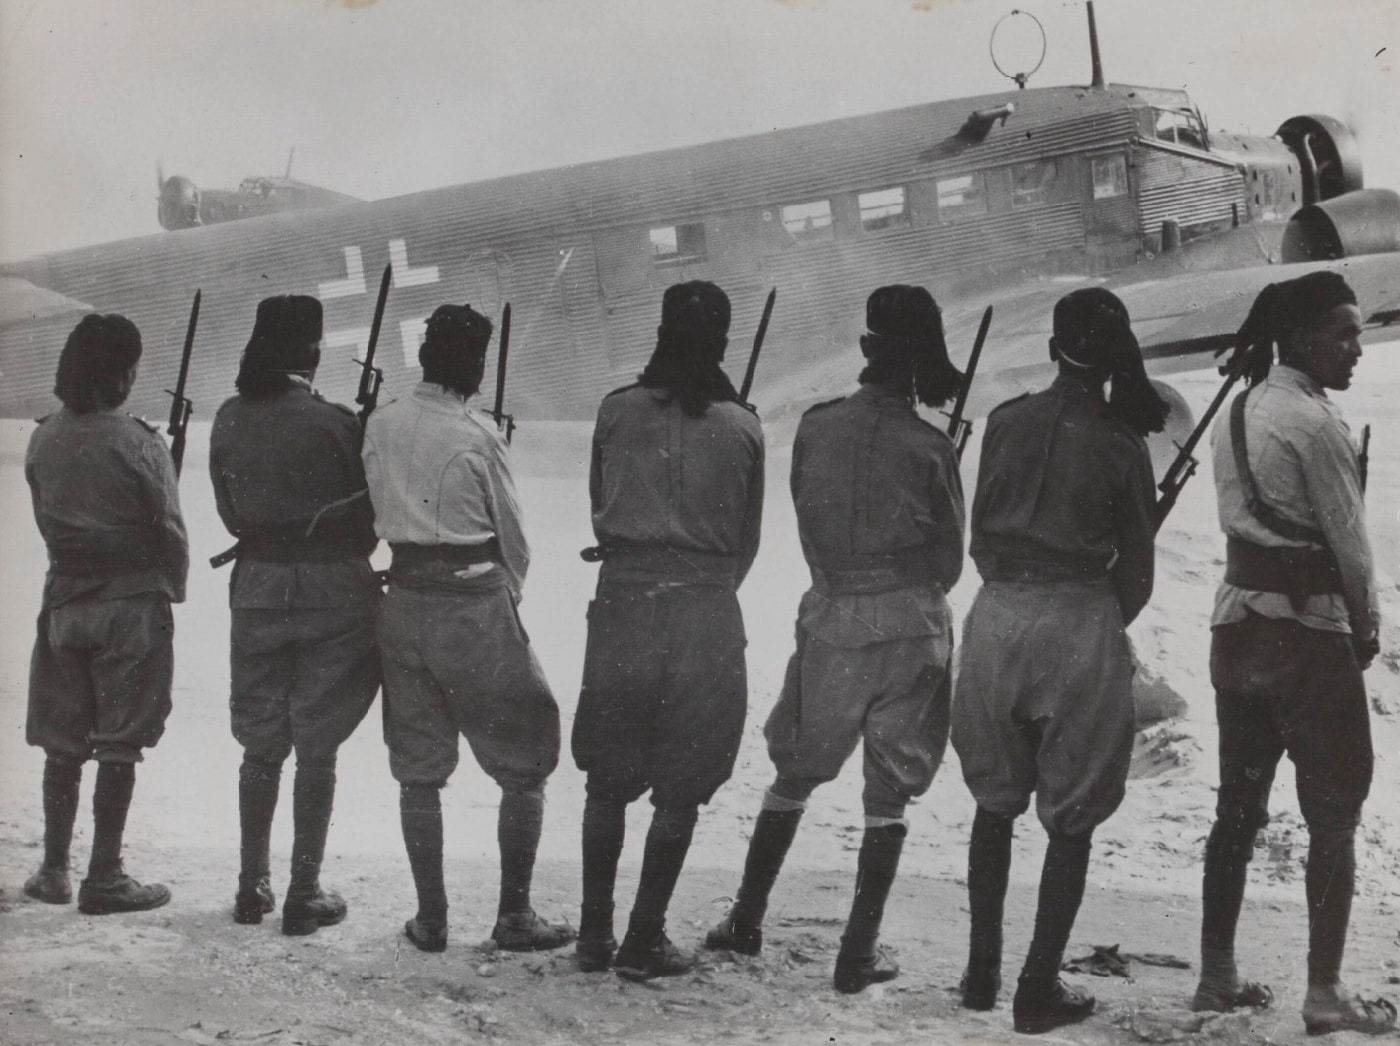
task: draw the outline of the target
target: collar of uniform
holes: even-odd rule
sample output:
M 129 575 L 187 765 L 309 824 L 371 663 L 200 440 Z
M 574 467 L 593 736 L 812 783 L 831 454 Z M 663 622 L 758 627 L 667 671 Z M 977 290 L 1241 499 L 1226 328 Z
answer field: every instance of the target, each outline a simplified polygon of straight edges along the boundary
M 1061 372 L 1055 378 L 1051 387 L 1071 396 L 1086 395 L 1099 402 L 1105 402 L 1104 389 L 1104 384 L 1102 380 L 1078 376 Z
M 295 386 L 299 386 L 310 392 L 313 387 L 311 381 L 303 375 L 299 374 L 288 373 L 287 376 Z
M 458 393 L 438 384 L 420 380 L 413 393 L 414 397 L 456 412 L 465 411 L 467 407 L 468 398 Z
M 908 395 L 900 392 L 878 383 L 862 383 L 853 396 L 866 398 L 880 405 L 887 406 L 901 406 L 913 411 L 913 403 Z
M 1270 370 L 1266 382 L 1271 385 L 1294 389 L 1326 400 L 1326 391 L 1314 378 L 1295 368 L 1282 364 L 1275 364 Z

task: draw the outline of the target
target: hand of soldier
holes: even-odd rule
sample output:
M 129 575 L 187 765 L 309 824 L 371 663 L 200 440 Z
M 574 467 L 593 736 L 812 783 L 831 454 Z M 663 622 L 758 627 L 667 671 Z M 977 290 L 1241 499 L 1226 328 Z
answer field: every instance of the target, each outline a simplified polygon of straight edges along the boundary
M 1380 651 L 1380 643 L 1378 634 L 1363 638 L 1353 636 L 1352 643 L 1359 666 L 1364 671 L 1369 668 Z

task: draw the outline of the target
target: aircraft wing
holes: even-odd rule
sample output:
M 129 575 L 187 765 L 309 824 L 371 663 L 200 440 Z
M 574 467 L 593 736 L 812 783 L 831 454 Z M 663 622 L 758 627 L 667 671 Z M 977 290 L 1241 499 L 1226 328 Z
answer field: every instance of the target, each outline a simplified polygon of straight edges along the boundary
M 1291 279 L 1313 270 L 1326 267 L 1342 273 L 1357 293 L 1366 326 L 1362 341 L 1400 340 L 1400 255 L 1390 253 L 1319 263 L 1277 265 L 1209 272 L 1177 272 L 1143 280 L 1130 270 L 1129 279 L 1099 280 L 1088 278 L 1043 279 L 989 290 L 980 295 L 962 295 L 943 303 L 950 354 L 956 364 L 966 359 L 982 308 L 992 303 L 996 313 L 971 400 L 972 413 L 980 414 L 1013 395 L 1048 385 L 1056 370 L 1047 356 L 1053 306 L 1060 296 L 1081 286 L 1102 285 L 1115 292 L 1126 304 L 1150 374 L 1156 377 L 1214 365 L 1216 354 L 1231 347 L 1255 297 L 1268 283 Z
M 74 322 L 81 315 L 94 311 L 90 305 L 39 286 L 24 278 L 13 276 L 0 276 L 0 327 L 72 317 Z

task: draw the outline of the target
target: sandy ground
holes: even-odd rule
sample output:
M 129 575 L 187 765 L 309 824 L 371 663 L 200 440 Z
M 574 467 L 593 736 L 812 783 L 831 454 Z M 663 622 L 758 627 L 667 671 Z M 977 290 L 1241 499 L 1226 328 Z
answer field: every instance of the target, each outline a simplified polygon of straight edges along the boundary
M 973 810 L 952 751 L 929 794 L 911 810 L 912 829 L 883 935 L 905 970 L 897 981 L 848 998 L 831 990 L 830 973 L 851 890 L 861 824 L 858 763 L 815 797 L 774 896 L 762 958 L 709 957 L 694 975 L 644 986 L 575 971 L 568 951 L 539 956 L 496 955 L 482 945 L 495 911 L 495 787 L 466 759 L 444 796 L 453 938 L 445 955 L 421 955 L 397 936 L 415 901 L 397 824 L 397 791 L 388 773 L 375 711 L 342 750 L 340 784 L 324 879 L 350 902 L 348 922 L 305 939 L 282 938 L 275 919 L 258 928 L 235 926 L 229 916 L 237 869 L 236 772 L 241 753 L 227 729 L 227 575 L 209 570 L 206 558 L 227 545 L 204 473 L 208 424 L 194 426 L 183 491 L 195 560 L 187 603 L 177 609 L 176 705 L 165 738 L 141 767 L 127 835 L 127 867 L 137 877 L 169 883 L 175 898 L 165 910 L 96 919 L 26 900 L 19 887 L 41 857 L 40 753 L 23 745 L 26 672 L 45 555 L 31 522 L 20 462 L 31 425 L 9 422 L 0 433 L 0 491 L 5 537 L 0 555 L 0 917 L 0 1043 L 392 1043 L 482 1039 L 513 1043 L 734 1041 L 810 1044 L 1011 1041 L 1009 992 L 989 1015 L 959 1011 L 954 990 L 965 955 L 965 843 Z M 1307 841 L 1287 763 L 1280 769 L 1270 825 L 1255 855 L 1240 942 L 1247 975 L 1271 981 L 1279 998 L 1273 1012 L 1201 1020 L 1186 1009 L 1195 978 L 1200 856 L 1214 803 L 1216 733 L 1206 663 L 1211 598 L 1224 564 L 1207 461 L 1160 536 L 1158 592 L 1131 632 L 1144 665 L 1186 700 L 1186 714 L 1144 730 L 1126 804 L 1097 834 L 1088 894 L 1068 954 L 1117 943 L 1125 953 L 1177 955 L 1193 970 L 1131 963 L 1131 979 L 1078 977 L 1101 1001 L 1091 1021 L 1045 1038 L 1061 1042 L 1300 1041 L 1306 929 L 1301 869 Z M 1375 426 L 1368 511 L 1381 579 L 1385 653 L 1368 675 L 1378 772 L 1359 838 L 1359 887 L 1345 974 L 1357 989 L 1400 996 L 1400 655 L 1400 443 L 1389 407 L 1400 392 L 1400 352 L 1367 353 L 1357 387 L 1340 398 L 1354 426 Z M 791 649 L 793 613 L 806 580 L 786 490 L 793 419 L 769 425 L 770 479 L 763 549 L 742 594 L 749 637 L 750 717 L 735 776 L 704 812 L 671 912 L 671 937 L 690 947 L 724 911 L 738 880 L 749 830 L 771 772 L 760 733 Z M 535 557 L 521 612 L 562 707 L 566 737 L 576 703 L 584 642 L 584 610 L 596 576 L 576 555 L 590 541 L 585 483 L 588 426 L 535 424 L 516 435 L 517 470 Z M 582 778 L 566 756 L 552 781 L 535 887 L 541 913 L 577 921 Z M 1032 819 L 1019 825 L 1007 922 L 1007 979 L 1012 982 L 1029 935 L 1044 837 Z M 618 891 L 621 929 L 634 887 L 649 806 L 634 805 Z M 274 831 L 274 880 L 280 891 L 290 850 L 289 795 Z M 1172 379 L 1198 411 L 1218 379 L 1206 371 Z M 90 834 L 88 773 L 74 851 L 75 866 L 83 868 Z M 972 568 L 952 596 L 961 617 L 976 591 Z M 963 470 L 970 491 L 977 464 L 975 437 Z

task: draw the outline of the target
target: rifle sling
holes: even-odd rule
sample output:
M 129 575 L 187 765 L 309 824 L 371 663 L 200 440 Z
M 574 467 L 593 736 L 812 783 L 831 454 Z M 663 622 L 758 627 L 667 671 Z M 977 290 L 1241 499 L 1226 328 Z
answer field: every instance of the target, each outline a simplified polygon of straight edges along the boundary
M 1325 535 L 1320 531 L 1286 518 L 1260 497 L 1249 463 L 1246 436 L 1245 411 L 1246 399 L 1250 390 L 1246 389 L 1236 397 L 1231 406 L 1230 433 L 1235 464 L 1244 497 L 1246 510 L 1265 528 L 1282 537 L 1295 541 L 1304 541 L 1326 548 L 1328 544 Z
M 1248 389 L 1236 396 L 1231 406 L 1230 429 L 1233 454 L 1247 512 L 1268 530 L 1290 540 L 1305 541 L 1320 548 L 1265 546 L 1227 535 L 1227 561 L 1225 581 L 1239 588 L 1287 595 L 1294 612 L 1301 613 L 1311 595 L 1341 593 L 1343 589 L 1340 569 L 1323 532 L 1287 519 L 1260 497 L 1249 464 L 1246 438 L 1245 409 Z

